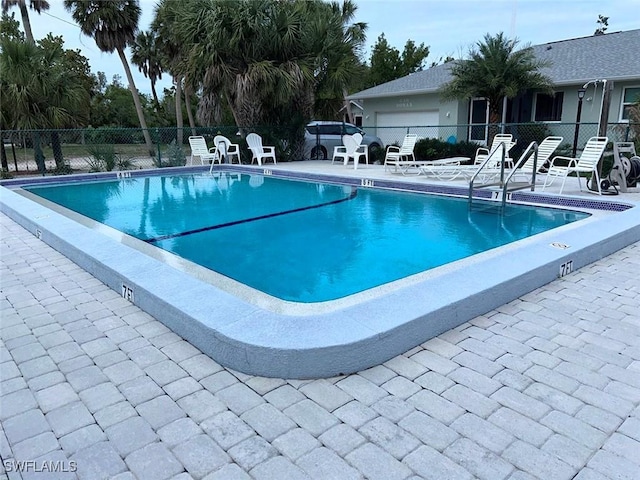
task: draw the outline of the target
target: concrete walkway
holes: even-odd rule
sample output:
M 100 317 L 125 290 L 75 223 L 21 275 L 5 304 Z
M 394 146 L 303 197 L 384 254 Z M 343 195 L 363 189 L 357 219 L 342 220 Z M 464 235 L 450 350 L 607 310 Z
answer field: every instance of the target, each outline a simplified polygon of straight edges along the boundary
M 640 243 L 627 248 L 427 342 L 375 368 L 344 377 L 310 381 L 294 381 L 254 377 L 225 369 L 5 216 L 0 214 L 1 239 L 0 422 L 0 478 L 160 479 L 374 479 L 386 480 L 415 478 L 452 479 L 640 479 Z

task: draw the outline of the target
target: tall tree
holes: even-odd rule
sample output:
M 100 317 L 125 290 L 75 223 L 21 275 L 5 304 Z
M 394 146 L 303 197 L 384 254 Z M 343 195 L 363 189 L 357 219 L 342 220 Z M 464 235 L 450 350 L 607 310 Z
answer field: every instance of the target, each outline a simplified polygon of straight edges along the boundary
M 35 40 L 32 32 L 26 0 L 2 0 L 2 11 L 7 12 L 9 8 L 15 6 L 19 7 L 27 41 L 32 44 L 35 44 Z M 45 0 L 29 0 L 29 8 L 39 14 L 43 11 L 48 10 L 50 7 L 49 3 Z
M 75 22 L 79 24 L 81 30 L 85 35 L 93 37 L 98 47 L 102 51 L 110 53 L 117 51 L 124 68 L 146 144 L 150 155 L 154 155 L 155 151 L 147 125 L 138 92 L 125 53 L 125 48 L 134 42 L 141 12 L 138 0 L 111 0 L 107 1 L 95 0 L 64 0 L 65 8 L 70 11 Z
M 350 1 L 327 3 L 319 0 L 303 1 L 249 0 L 212 2 L 205 0 L 195 0 L 182 5 L 175 13 L 174 23 L 171 27 L 178 42 L 186 54 L 186 69 L 190 82 L 199 82 L 203 93 L 203 101 L 199 110 L 206 124 L 222 111 L 221 102 L 227 102 L 238 126 L 251 126 L 274 122 L 278 120 L 290 121 L 293 112 L 301 118 L 310 118 L 313 112 L 314 100 L 320 86 L 324 92 L 333 91 L 342 102 L 344 84 L 349 80 L 358 56 L 357 47 L 364 37 L 361 33 L 364 24 L 348 25 L 357 7 Z
M 347 0 L 342 3 L 334 2 L 330 4 L 330 10 L 325 14 L 326 20 L 320 20 L 319 27 L 327 29 L 324 33 L 319 29 L 314 32 L 325 40 L 316 57 L 315 75 L 315 94 L 314 115 L 319 118 L 334 118 L 337 114 L 340 106 L 344 105 L 350 122 L 354 122 L 350 103 L 347 99 L 349 89 L 358 84 L 353 80 L 363 77 L 367 68 L 361 60 L 366 34 L 367 25 L 361 22 L 352 23 L 355 17 L 357 7 L 354 2 Z M 317 19 L 322 19 L 324 15 L 318 15 Z
M 104 127 L 135 128 L 138 122 L 135 106 L 132 101 L 129 89 L 121 83 L 121 77 L 115 74 L 111 83 L 105 84 L 103 88 L 98 91 L 92 100 L 91 119 L 91 124 L 95 127 Z
M 598 26 L 594 33 L 594 35 L 603 35 L 605 34 L 607 29 L 608 29 L 608 25 L 609 17 L 599 14 L 597 22 Z
M 0 40 L 5 39 L 24 41 L 25 37 L 24 33 L 20 29 L 20 24 L 15 18 L 15 13 L 13 12 L 9 16 L 7 12 L 2 12 L 0 20 Z
M 10 17 L 7 12 L 3 12 L 0 21 L 0 42 L 4 42 L 5 40 L 14 41 L 19 41 L 24 42 L 24 34 L 20 29 L 20 24 L 15 18 L 14 12 L 12 12 Z M 2 131 L 7 129 L 7 126 L 2 123 L 2 117 L 0 114 L 0 137 L 4 140 L 0 142 L 0 165 L 3 171 L 8 171 L 8 165 L 7 154 L 5 148 L 5 138 Z
M 421 70 L 424 68 L 424 63 L 429 53 L 429 47 L 421 43 L 418 47 L 412 39 L 407 40 L 402 54 L 394 47 L 389 44 L 383 32 L 378 38 L 376 44 L 373 46 L 370 61 L 371 66 L 369 71 L 368 86 L 374 86 L 391 81 Z
M 152 32 L 139 32 L 136 37 L 134 42 L 131 47 L 132 54 L 131 59 L 132 63 L 136 65 L 143 74 L 150 80 L 152 93 L 156 108 L 159 109 L 160 106 L 155 86 L 158 79 L 162 79 L 162 67 L 156 44 L 156 35 Z
M 182 43 L 175 28 L 177 24 L 177 18 L 184 4 L 170 0 L 162 0 L 156 5 L 155 16 L 150 29 L 157 39 L 157 49 L 161 62 L 172 76 L 175 87 L 175 109 L 177 132 L 176 140 L 178 145 L 183 144 L 183 117 L 181 101 L 182 97 L 182 86 L 186 68 L 185 58 L 191 45 Z
M 489 104 L 490 123 L 499 123 L 504 98 L 512 98 L 528 90 L 534 90 L 548 94 L 553 94 L 553 84 L 550 78 L 541 73 L 540 69 L 548 65 L 547 63 L 536 59 L 533 50 L 527 46 L 521 49 L 515 49 L 518 43 L 516 39 L 510 40 L 505 37 L 502 32 L 495 36 L 485 35 L 484 41 L 478 42 L 475 48 L 470 48 L 469 59 L 457 60 L 451 63 L 451 70 L 452 80 L 441 87 L 441 95 L 446 99 L 470 99 L 479 97 L 487 99 Z
M 62 37 L 54 37 L 50 35 L 35 45 L 6 38 L 2 40 L 0 59 L 0 95 L 2 99 L 0 110 L 0 124 L 10 129 L 33 130 L 71 128 L 83 125 L 86 119 L 85 114 L 88 110 L 89 98 L 84 79 L 80 74 L 73 56 L 66 56 L 63 47 Z M 65 167 L 57 131 L 52 133 L 52 145 L 57 169 L 61 171 Z M 44 158 L 39 143 L 39 135 L 34 135 L 34 149 L 39 171 L 45 172 Z

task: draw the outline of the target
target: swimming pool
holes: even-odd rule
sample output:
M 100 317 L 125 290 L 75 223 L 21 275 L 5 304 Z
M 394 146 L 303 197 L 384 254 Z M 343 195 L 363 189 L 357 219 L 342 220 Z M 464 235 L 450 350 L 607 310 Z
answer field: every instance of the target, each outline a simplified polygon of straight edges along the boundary
M 62 178 L 47 177 L 3 182 L 0 191 L 0 210 L 44 242 L 53 247 L 223 365 L 250 374 L 290 378 L 324 377 L 353 372 L 379 364 L 422 343 L 428 339 L 522 296 L 532 290 L 640 239 L 640 211 L 633 203 L 595 197 L 581 198 L 524 192 L 512 194 L 512 201 L 589 211 L 590 217 L 466 258 L 336 300 L 310 303 L 283 301 L 217 275 L 158 248 L 79 215 L 70 213 L 20 188 L 29 185 L 75 181 L 118 180 L 126 184 L 130 178 L 144 178 L 157 175 L 159 171 L 137 171 L 121 173 L 93 174 Z M 329 182 L 342 188 L 361 187 L 437 193 L 464 197 L 467 191 L 465 187 L 394 178 L 371 170 L 359 169 L 353 173 L 333 168 L 312 172 L 304 162 L 300 166 L 283 164 L 266 169 L 242 165 L 224 169 L 229 172 Z M 206 169 L 197 167 L 171 170 L 177 174 L 201 173 Z M 492 192 L 478 191 L 480 198 L 488 198 Z
M 257 174 L 218 172 L 212 174 L 175 175 L 44 186 L 25 187 L 29 192 L 279 299 L 307 303 L 334 300 L 385 284 L 585 218 L 588 213 L 542 207 L 508 204 L 503 211 L 487 204 L 469 209 L 466 199 L 269 177 Z

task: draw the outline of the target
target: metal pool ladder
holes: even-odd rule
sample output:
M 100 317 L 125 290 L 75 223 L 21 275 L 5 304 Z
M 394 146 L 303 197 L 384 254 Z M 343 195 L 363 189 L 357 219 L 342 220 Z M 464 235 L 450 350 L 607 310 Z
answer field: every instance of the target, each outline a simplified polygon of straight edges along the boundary
M 474 174 L 469 183 L 468 203 L 471 209 L 473 202 L 473 195 L 474 189 L 493 187 L 498 187 L 501 191 L 501 205 L 503 211 L 510 193 L 514 191 L 530 188 L 533 192 L 535 189 L 535 179 L 537 170 L 538 152 L 538 142 L 532 141 L 520 157 L 510 172 L 505 171 L 506 146 L 503 141 L 498 148 L 491 153 Z M 487 173 L 485 169 L 492 161 L 497 161 L 491 157 L 498 154 L 501 154 L 498 181 L 476 185 L 475 182 L 478 177 L 483 174 L 483 169 Z M 511 182 L 514 175 L 523 173 L 518 171 L 533 155 L 531 178 L 530 181 L 520 182 Z M 495 175 L 496 172 L 490 172 Z

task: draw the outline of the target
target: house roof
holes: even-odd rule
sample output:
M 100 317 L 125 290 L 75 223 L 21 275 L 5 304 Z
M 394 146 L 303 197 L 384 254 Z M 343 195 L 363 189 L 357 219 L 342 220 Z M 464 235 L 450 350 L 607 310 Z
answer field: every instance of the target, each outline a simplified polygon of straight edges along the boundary
M 597 79 L 618 80 L 640 80 L 640 29 L 606 34 L 553 42 L 532 46 L 537 58 L 552 63 L 549 67 L 542 68 L 541 72 L 550 77 L 554 84 L 559 86 L 581 84 Z M 368 89 L 351 95 L 347 98 L 361 100 L 361 99 L 436 92 L 442 85 L 451 79 L 450 64 L 442 64 Z

